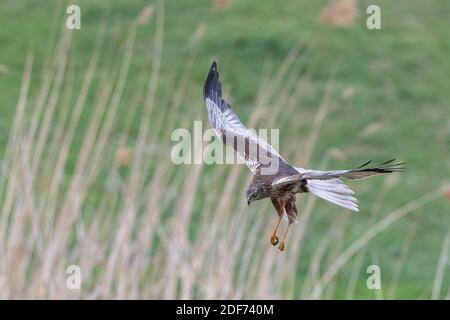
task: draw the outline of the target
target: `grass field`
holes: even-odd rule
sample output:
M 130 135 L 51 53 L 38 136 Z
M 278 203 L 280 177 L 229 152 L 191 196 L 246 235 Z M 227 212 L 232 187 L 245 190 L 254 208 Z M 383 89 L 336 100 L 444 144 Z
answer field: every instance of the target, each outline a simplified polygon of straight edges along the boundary
M 358 15 L 350 26 L 343 27 L 323 26 L 317 18 L 330 1 L 230 1 L 75 1 L 81 8 L 81 31 L 65 29 L 66 4 L 59 1 L 6 1 L 0 3 L 0 129 L 2 169 L 0 189 L 0 298 L 28 297 L 53 298 L 379 298 L 450 298 L 450 283 L 447 234 L 450 226 L 450 203 L 440 188 L 450 182 L 450 93 L 447 88 L 450 69 L 449 1 L 373 1 L 381 7 L 382 30 L 367 30 L 365 9 L 372 1 L 357 1 Z M 382 161 L 394 157 L 407 163 L 407 173 L 350 183 L 361 203 L 358 215 L 305 195 L 299 197 L 300 221 L 291 231 L 287 252 L 281 254 L 268 243 L 276 215 L 268 200 L 253 203 L 248 209 L 243 193 L 251 175 L 244 166 L 210 165 L 176 166 L 170 162 L 171 131 L 182 126 L 191 130 L 194 120 L 204 120 L 204 128 L 210 128 L 201 95 L 204 78 L 212 59 L 218 59 L 224 93 L 238 115 L 252 128 L 280 128 L 280 153 L 293 164 L 315 168 L 344 168 L 357 166 L 371 159 Z M 74 293 L 65 287 L 66 267 L 71 264 L 80 265 L 83 276 L 82 290 Z M 368 290 L 366 268 L 373 264 L 381 267 L 382 290 Z M 141 11 L 150 3 L 147 20 Z

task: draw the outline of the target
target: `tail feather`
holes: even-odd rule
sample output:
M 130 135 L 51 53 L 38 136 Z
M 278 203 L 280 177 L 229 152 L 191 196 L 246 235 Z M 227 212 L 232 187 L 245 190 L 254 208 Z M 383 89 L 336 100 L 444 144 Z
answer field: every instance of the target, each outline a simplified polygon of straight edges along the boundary
M 339 206 L 358 212 L 359 211 L 357 203 L 358 201 L 355 197 L 351 196 L 355 193 L 339 179 L 330 179 L 328 180 L 307 180 L 307 185 L 308 191 L 318 197 L 328 201 Z

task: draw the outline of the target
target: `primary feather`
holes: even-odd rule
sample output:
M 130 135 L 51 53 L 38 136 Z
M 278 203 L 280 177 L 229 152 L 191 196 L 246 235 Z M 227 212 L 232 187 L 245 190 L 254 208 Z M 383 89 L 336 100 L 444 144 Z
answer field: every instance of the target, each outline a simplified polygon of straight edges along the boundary
M 272 161 L 284 161 L 275 149 L 263 139 L 244 126 L 229 104 L 222 98 L 222 90 L 215 60 L 210 67 L 207 77 L 205 81 L 203 94 L 208 113 L 209 120 L 217 135 L 223 143 L 229 146 L 243 158 L 246 164 L 254 175 L 256 171 L 262 164 L 268 164 Z

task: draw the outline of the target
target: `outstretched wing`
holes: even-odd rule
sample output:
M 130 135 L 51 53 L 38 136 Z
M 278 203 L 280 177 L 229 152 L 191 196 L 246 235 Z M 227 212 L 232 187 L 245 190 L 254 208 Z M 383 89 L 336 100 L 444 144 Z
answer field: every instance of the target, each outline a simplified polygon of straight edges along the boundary
M 296 168 L 299 172 L 299 174 L 286 177 L 277 180 L 273 182 L 272 186 L 276 188 L 301 181 L 308 180 L 327 180 L 341 178 L 356 180 L 363 179 L 376 175 L 385 173 L 400 172 L 404 171 L 403 163 L 395 163 L 395 158 L 373 167 L 366 167 L 373 161 L 369 161 L 356 169 L 348 170 L 323 171 L 309 170 L 300 168 Z
M 261 165 L 268 165 L 273 161 L 284 161 L 275 149 L 263 139 L 259 137 L 253 132 L 245 127 L 227 102 L 222 99 L 222 95 L 221 84 L 219 80 L 219 74 L 217 70 L 217 63 L 214 61 L 210 67 L 204 86 L 204 98 L 208 112 L 208 117 L 210 122 L 216 133 L 223 143 L 229 146 L 243 158 L 246 164 L 254 175 Z

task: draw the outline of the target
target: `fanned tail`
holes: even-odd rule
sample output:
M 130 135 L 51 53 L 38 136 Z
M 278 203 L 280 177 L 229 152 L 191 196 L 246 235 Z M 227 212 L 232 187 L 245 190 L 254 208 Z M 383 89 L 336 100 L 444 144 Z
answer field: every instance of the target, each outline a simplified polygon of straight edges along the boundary
M 339 179 L 330 179 L 328 180 L 307 180 L 307 187 L 310 193 L 314 194 L 316 196 L 332 203 L 339 206 L 358 212 L 359 210 L 357 205 L 358 201 L 355 197 L 351 196 L 355 193 Z

